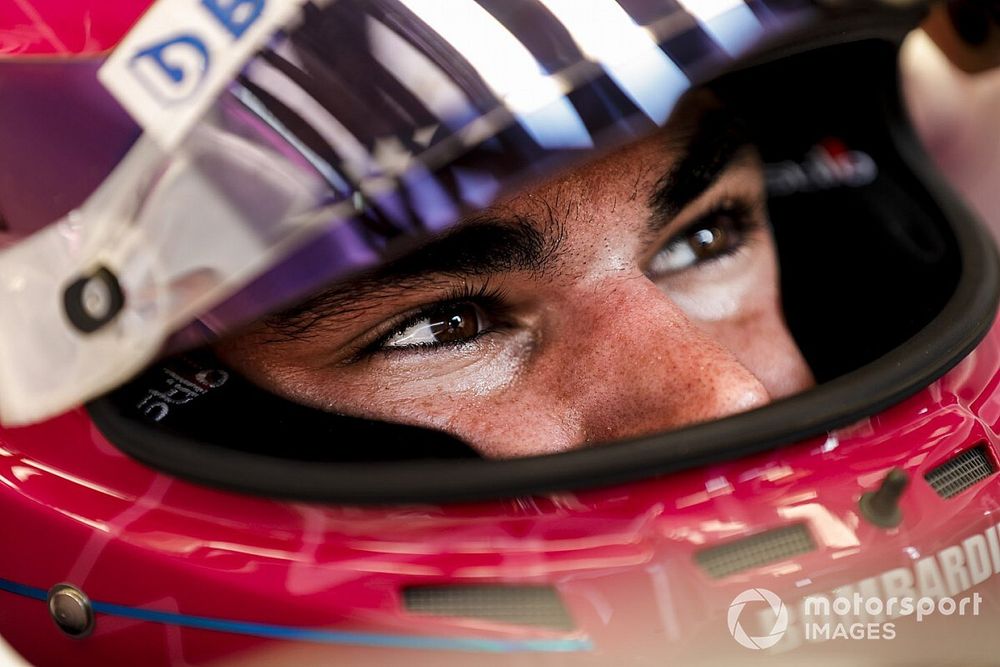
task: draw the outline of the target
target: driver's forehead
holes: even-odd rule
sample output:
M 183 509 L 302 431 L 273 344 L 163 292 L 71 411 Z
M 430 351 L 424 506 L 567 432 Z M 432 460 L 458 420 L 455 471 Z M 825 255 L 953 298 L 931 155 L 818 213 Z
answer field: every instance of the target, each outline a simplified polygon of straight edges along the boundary
M 592 263 L 602 260 L 620 261 L 623 269 L 650 246 L 663 242 L 662 231 L 678 232 L 671 223 L 686 209 L 705 208 L 691 205 L 700 200 L 737 196 L 754 199 L 763 188 L 762 172 L 755 150 L 739 141 L 726 146 L 713 145 L 707 155 L 694 155 L 696 175 L 679 172 L 685 159 L 692 156 L 690 146 L 665 130 L 632 143 L 608 155 L 517 193 L 485 210 L 479 216 L 456 227 L 457 234 L 486 217 L 516 227 L 527 235 L 547 237 L 537 241 L 550 248 L 558 246 L 559 252 L 550 253 L 547 274 L 573 267 L 574 272 L 602 268 Z
M 568 219 L 587 218 L 598 209 L 622 210 L 645 208 L 648 204 L 652 189 L 664 175 L 664 170 L 680 155 L 681 149 L 668 140 L 670 135 L 664 131 L 641 139 L 600 158 L 519 192 L 490 208 L 495 211 L 537 211 L 542 208 L 545 213 Z
M 662 167 L 687 155 L 699 140 L 717 146 L 713 139 L 722 139 L 718 135 L 732 129 L 734 117 L 708 89 L 698 89 L 682 98 L 669 120 L 663 127 L 576 166 L 570 170 L 559 173 L 543 181 L 533 183 L 521 192 L 572 195 L 588 201 L 607 192 L 627 191 L 631 194 L 637 194 L 644 183 L 643 176 L 652 176 L 654 181 L 661 175 L 652 173 L 658 166 Z M 745 141 L 745 137 L 740 137 L 739 142 Z
M 511 218 L 523 216 L 534 222 L 553 220 L 563 223 L 574 223 L 570 231 L 592 231 L 596 222 L 642 222 L 637 216 L 659 207 L 662 215 L 674 215 L 703 192 L 735 157 L 745 164 L 754 162 L 755 153 L 748 149 L 749 137 L 739 121 L 710 91 L 699 88 L 683 98 L 668 123 L 662 128 L 583 164 L 525 187 L 484 210 L 486 217 Z M 551 233 L 557 229 L 543 224 L 542 228 Z

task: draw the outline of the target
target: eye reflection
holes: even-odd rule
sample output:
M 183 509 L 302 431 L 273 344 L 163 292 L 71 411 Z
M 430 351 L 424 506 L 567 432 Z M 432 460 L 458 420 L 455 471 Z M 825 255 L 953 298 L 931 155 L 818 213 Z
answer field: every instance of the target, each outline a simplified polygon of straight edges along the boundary
M 652 276 L 658 276 L 679 272 L 719 258 L 737 251 L 745 244 L 747 235 L 760 223 L 754 220 L 750 205 L 739 203 L 731 203 L 705 216 L 669 240 L 651 260 L 647 273 Z
M 483 333 L 487 326 L 486 316 L 479 306 L 470 302 L 464 302 L 444 305 L 409 322 L 381 345 L 386 348 L 399 348 L 453 344 L 468 341 Z
M 713 256 L 726 248 L 729 243 L 727 231 L 718 227 L 701 228 L 688 237 L 688 243 L 691 247 L 693 251 L 699 258 L 703 258 Z

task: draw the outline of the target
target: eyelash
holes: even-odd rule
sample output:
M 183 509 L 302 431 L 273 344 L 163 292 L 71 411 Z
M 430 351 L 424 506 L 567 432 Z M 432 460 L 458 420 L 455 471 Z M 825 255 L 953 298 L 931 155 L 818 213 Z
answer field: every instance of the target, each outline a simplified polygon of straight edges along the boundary
M 495 322 L 503 322 L 504 316 L 509 310 L 507 293 L 503 290 L 485 283 L 478 288 L 465 284 L 455 289 L 443 298 L 409 315 L 404 315 L 362 350 L 357 356 L 361 357 L 373 354 L 382 354 L 389 355 L 408 352 L 418 349 L 440 349 L 464 345 L 496 331 L 500 327 Z M 492 326 L 487 326 L 473 336 L 454 342 L 430 343 L 416 343 L 393 348 L 385 345 L 391 338 L 405 331 L 419 322 L 456 306 L 471 303 L 491 315 Z
M 359 358 L 376 354 L 389 355 L 411 352 L 418 349 L 447 349 L 467 344 L 498 330 L 497 321 L 502 323 L 509 308 L 505 291 L 485 283 L 478 288 L 465 284 L 443 298 L 411 314 L 403 316 L 391 325 L 371 343 L 365 346 L 355 357 Z M 388 341 L 421 321 L 463 304 L 472 304 L 490 315 L 491 324 L 472 336 L 452 342 L 417 343 L 396 347 L 387 346 Z M 756 214 L 758 206 L 744 199 L 726 199 L 719 202 L 711 209 L 673 235 L 657 250 L 657 256 L 674 244 L 682 242 L 695 231 L 707 227 L 715 220 L 722 217 L 730 218 L 738 236 L 735 243 L 709 258 L 699 260 L 695 266 L 707 264 L 737 253 L 746 245 L 747 237 L 763 225 Z

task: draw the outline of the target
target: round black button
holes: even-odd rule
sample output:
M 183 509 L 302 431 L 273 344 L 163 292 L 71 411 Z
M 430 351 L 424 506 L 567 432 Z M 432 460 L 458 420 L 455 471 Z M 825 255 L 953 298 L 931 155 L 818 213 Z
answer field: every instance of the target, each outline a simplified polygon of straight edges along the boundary
M 123 307 L 125 302 L 124 295 L 115 275 L 105 267 L 100 267 L 91 274 L 78 278 L 65 289 L 63 296 L 64 310 L 69 321 L 82 333 L 91 333 L 97 330 L 115 318 Z

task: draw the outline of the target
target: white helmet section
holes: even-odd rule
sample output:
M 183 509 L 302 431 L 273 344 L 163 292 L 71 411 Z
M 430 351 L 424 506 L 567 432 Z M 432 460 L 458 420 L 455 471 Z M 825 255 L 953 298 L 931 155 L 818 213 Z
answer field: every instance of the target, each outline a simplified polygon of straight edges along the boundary
M 124 381 L 155 357 L 169 334 L 271 264 L 311 227 L 302 216 L 313 209 L 325 185 L 255 145 L 202 125 L 190 137 L 189 146 L 164 165 L 159 148 L 146 138 L 140 141 L 95 194 L 81 208 L 0 255 L 0 287 L 3 305 L 0 321 L 0 416 L 8 426 L 33 421 L 73 406 Z M 252 198 L 230 191 L 241 175 L 255 183 Z M 162 169 L 152 186 L 148 183 L 150 172 Z
M 98 77 L 146 131 L 101 187 L 76 211 L 0 254 L 0 289 L 4 306 L 0 315 L 0 419 L 10 426 L 45 418 L 111 388 L 141 369 L 158 351 L 169 333 L 266 267 L 303 229 L 288 219 L 314 208 L 322 190 L 299 171 L 253 144 L 199 122 L 224 87 L 272 34 L 298 17 L 300 0 L 236 1 L 163 0 L 149 10 L 102 67 Z M 240 174 L 256 181 L 254 202 L 232 191 Z

